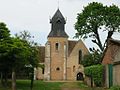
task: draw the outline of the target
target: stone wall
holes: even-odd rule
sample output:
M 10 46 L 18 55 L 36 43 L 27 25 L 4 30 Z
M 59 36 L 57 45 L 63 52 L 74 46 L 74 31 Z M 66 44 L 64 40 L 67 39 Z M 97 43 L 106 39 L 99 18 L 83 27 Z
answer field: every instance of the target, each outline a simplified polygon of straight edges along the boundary
M 82 54 L 83 56 L 87 54 L 90 52 L 88 50 L 82 41 L 78 41 L 78 43 L 75 46 L 69 56 L 68 56 L 68 59 L 67 59 L 67 68 L 69 68 L 71 70 L 67 71 L 67 74 L 70 74 L 69 77 L 67 77 L 68 80 L 76 80 L 76 75 L 77 75 L 77 73 L 79 73 L 79 72 L 83 73 L 84 76 L 86 76 L 84 75 L 84 69 L 83 66 L 79 64 L 79 50 L 82 50 Z M 74 71 L 73 69 L 75 69 Z M 71 72 L 70 72 L 71 71 Z M 70 73 L 69 72 L 70 72 Z
M 53 37 L 55 38 L 48 38 L 48 42 L 49 40 L 51 47 L 50 45 L 51 54 L 50 59 L 51 57 L 50 64 L 50 73 L 51 71 L 50 75 L 50 79 L 53 80 L 64 80 L 66 76 L 65 77 L 66 73 L 66 63 L 67 55 L 64 55 L 68 52 L 67 51 L 66 49 L 65 51 L 65 46 L 66 44 L 66 48 L 67 50 L 68 45 L 68 41 L 67 38 L 55 37 L 57 38 Z M 55 47 L 56 43 L 58 43 L 58 50 L 56 50 L 56 45 Z

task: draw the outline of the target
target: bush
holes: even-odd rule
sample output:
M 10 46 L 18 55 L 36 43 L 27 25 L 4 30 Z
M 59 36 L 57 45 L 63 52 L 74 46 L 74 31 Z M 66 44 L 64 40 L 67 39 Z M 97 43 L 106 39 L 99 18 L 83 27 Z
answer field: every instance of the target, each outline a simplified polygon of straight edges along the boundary
M 93 78 L 94 82 L 96 86 L 102 86 L 103 82 L 103 71 L 104 73 L 103 69 L 104 71 L 104 66 L 102 65 L 92 65 L 94 66 L 85 67 L 85 75 Z

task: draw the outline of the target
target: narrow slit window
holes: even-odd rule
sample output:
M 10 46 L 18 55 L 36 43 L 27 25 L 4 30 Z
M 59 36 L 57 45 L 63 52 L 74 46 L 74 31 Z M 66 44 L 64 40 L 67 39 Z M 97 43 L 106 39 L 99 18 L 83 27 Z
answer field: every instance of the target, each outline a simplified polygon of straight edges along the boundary
M 42 68 L 42 74 L 44 74 L 44 68 Z
M 55 49 L 58 50 L 59 48 L 59 43 L 56 43 L 55 45 Z
M 79 55 L 78 64 L 80 64 L 82 60 L 82 50 L 79 50 Z

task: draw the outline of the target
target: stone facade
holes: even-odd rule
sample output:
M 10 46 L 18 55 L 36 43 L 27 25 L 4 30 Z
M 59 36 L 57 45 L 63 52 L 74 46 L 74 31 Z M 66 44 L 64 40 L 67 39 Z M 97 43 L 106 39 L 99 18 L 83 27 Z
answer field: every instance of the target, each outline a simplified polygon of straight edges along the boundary
M 77 74 L 80 73 L 83 75 L 83 79 L 85 77 L 84 73 L 84 69 L 83 64 L 82 66 L 79 62 L 82 60 L 83 56 L 89 53 L 87 48 L 86 48 L 84 44 L 81 40 L 77 41 L 73 41 L 71 42 L 76 42 L 76 43 L 70 54 L 68 54 L 69 48 L 68 50 L 69 45 L 68 43 L 72 41 L 70 41 L 65 38 L 49 38 L 47 43 L 46 46 L 45 66 L 45 70 L 44 79 L 47 80 L 77 80 Z M 79 60 L 79 53 L 80 49 L 82 52 L 82 56 L 80 57 L 82 57 L 80 61 Z M 59 45 L 57 51 L 56 48 L 56 43 L 60 44 Z
M 78 40 L 71 52 L 68 56 L 67 61 L 67 73 L 68 71 L 67 76 L 68 74 L 67 79 L 70 80 L 77 80 L 77 75 L 80 71 L 83 75 L 83 77 L 85 77 L 84 74 L 84 69 L 83 65 L 80 64 L 80 62 L 82 60 L 83 56 L 89 53 L 88 52 L 88 51 L 84 44 L 80 39 L 79 42 Z M 79 55 L 79 51 L 81 50 L 82 52 L 82 56 Z M 78 57 L 82 57 L 82 58 L 80 58 Z M 80 59 L 81 59 L 80 61 L 79 58 Z
M 42 68 L 37 68 L 37 69 L 35 69 L 35 72 L 34 72 L 36 76 L 35 76 L 35 80 L 43 80 L 44 77 L 44 70 Z M 43 65 L 44 63 L 39 63 Z M 37 77 L 36 77 L 37 76 Z
M 47 73 L 46 78 L 49 74 L 50 75 L 50 79 L 53 80 L 65 80 L 66 78 L 66 58 L 67 58 L 66 54 L 67 48 L 66 49 L 67 45 L 67 38 L 61 38 L 63 37 L 59 38 L 61 37 L 57 38 L 48 38 L 48 43 L 45 45 L 50 47 L 45 48 L 47 49 L 45 50 L 49 52 L 46 52 L 45 67 L 46 65 L 45 70 L 46 75 Z M 58 44 L 58 46 L 55 45 Z M 49 80 L 48 78 L 47 80 Z
M 82 41 L 83 40 L 75 41 L 68 40 L 68 36 L 65 31 L 64 29 L 66 22 L 59 9 L 58 9 L 54 16 L 53 17 L 50 21 L 51 25 L 51 30 L 48 36 L 48 40 L 45 46 L 45 63 L 44 61 L 45 66 L 45 70 L 43 79 L 46 80 L 83 80 L 85 76 L 84 73 L 84 68 L 82 64 L 80 63 L 83 58 L 83 56 L 89 53 L 89 52 L 85 45 Z M 38 77 L 40 76 L 35 76 Z

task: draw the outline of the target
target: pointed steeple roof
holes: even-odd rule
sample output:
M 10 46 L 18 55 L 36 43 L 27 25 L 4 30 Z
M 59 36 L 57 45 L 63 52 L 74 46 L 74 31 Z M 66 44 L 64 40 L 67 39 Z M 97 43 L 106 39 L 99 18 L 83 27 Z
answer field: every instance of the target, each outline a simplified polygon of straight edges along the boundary
M 49 37 L 64 37 L 68 38 L 68 35 L 66 33 L 64 29 L 66 29 L 64 27 L 66 22 L 65 19 L 59 9 L 58 9 L 50 21 L 51 25 L 52 23 L 51 27 L 51 31 L 48 36 Z
M 59 9 L 59 7 L 56 12 L 52 18 L 50 22 L 51 23 L 56 22 L 57 19 L 61 19 L 62 22 L 63 20 L 64 24 L 66 23 L 65 19 Z

